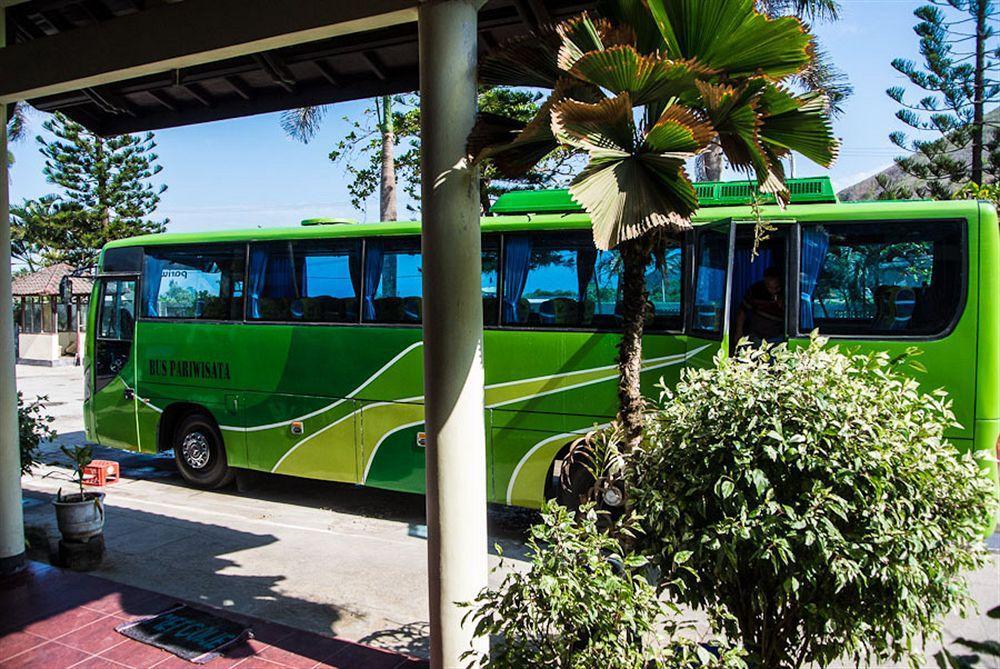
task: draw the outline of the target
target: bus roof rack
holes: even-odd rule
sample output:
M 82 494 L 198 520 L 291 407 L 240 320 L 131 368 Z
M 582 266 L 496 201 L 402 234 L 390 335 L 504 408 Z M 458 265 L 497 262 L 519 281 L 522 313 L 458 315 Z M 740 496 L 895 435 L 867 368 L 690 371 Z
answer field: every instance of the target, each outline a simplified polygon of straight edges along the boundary
M 514 191 L 501 195 L 489 210 L 493 214 L 566 213 L 582 212 L 583 208 L 571 198 L 567 189 L 550 189 L 546 190 L 526 190 Z M 697 182 L 694 186 L 701 207 L 747 205 L 751 203 L 753 195 L 758 194 L 761 204 L 772 204 L 775 200 L 773 194 L 759 194 L 755 183 L 743 181 Z M 828 176 L 787 179 L 791 204 L 816 203 L 837 203 L 837 199 Z
M 345 225 L 358 223 L 358 220 L 347 218 L 309 218 L 307 219 L 303 219 L 300 224 L 304 226 L 331 225 Z

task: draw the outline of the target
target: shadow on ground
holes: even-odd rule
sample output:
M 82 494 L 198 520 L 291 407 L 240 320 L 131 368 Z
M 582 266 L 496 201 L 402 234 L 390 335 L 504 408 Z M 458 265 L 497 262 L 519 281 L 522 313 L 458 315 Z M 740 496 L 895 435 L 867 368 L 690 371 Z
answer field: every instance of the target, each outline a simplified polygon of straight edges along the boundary
M 403 654 L 412 657 L 425 658 L 430 656 L 430 635 L 429 624 L 425 622 L 414 622 L 395 628 L 376 631 L 360 639 L 359 642 L 370 646 Z
M 311 631 L 329 634 L 341 617 L 341 610 L 337 607 L 288 596 L 282 589 L 283 575 L 244 575 L 236 573 L 242 566 L 233 556 L 245 551 L 276 543 L 278 538 L 270 534 L 259 534 L 143 511 L 116 506 L 114 510 L 114 532 L 106 535 L 107 549 L 105 560 L 95 574 L 115 581 L 169 595 L 184 591 L 186 599 L 213 607 L 248 613 L 268 619 L 281 620 L 283 611 L 294 610 L 298 618 L 309 620 Z M 49 525 L 32 524 L 30 554 L 34 559 L 50 561 L 58 540 L 53 518 Z M 54 495 L 25 490 L 26 505 L 48 505 Z M 126 608 L 126 612 L 139 613 Z
M 426 540 L 426 521 L 424 497 L 420 495 L 379 489 L 359 485 L 316 480 L 240 469 L 235 486 L 215 492 L 241 498 L 258 499 L 368 518 L 380 519 L 408 523 L 410 536 Z M 539 520 L 536 510 L 490 504 L 488 510 L 489 551 L 496 556 L 498 544 L 504 557 L 523 561 L 528 556 L 523 544 L 530 526 Z M 123 478 L 151 480 L 167 485 L 190 488 L 177 471 L 172 451 L 155 454 L 146 454 L 106 448 L 94 445 L 93 458 L 118 461 Z M 40 448 L 39 461 L 48 465 L 70 466 L 70 459 L 59 450 L 60 445 L 72 446 L 86 443 L 84 433 L 78 431 L 59 435 L 54 442 L 45 444 Z

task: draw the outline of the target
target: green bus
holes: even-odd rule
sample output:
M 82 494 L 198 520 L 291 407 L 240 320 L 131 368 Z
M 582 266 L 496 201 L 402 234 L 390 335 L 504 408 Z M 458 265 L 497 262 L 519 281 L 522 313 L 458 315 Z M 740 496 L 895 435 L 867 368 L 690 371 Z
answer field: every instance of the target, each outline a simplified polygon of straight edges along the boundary
M 107 244 L 100 259 L 89 316 L 85 364 L 87 438 L 103 446 L 152 453 L 173 449 L 180 472 L 192 485 L 225 486 L 238 468 L 422 493 L 426 482 L 422 415 L 421 266 L 419 222 L 361 224 L 313 218 L 300 227 L 143 236 Z M 813 329 L 857 349 L 898 353 L 914 345 L 923 351 L 922 387 L 948 389 L 960 427 L 949 432 L 957 447 L 974 453 L 995 481 L 1000 417 L 1000 251 L 997 213 L 991 204 L 975 201 L 838 203 L 827 178 L 790 180 L 792 203 L 784 208 L 761 202 L 746 182 L 698 183 L 701 205 L 692 231 L 646 271 L 650 308 L 644 343 L 643 388 L 651 396 L 657 381 L 675 382 L 685 365 L 704 365 L 729 341 L 744 296 L 767 272 L 784 277 L 782 339 L 801 343 Z M 616 345 L 619 339 L 618 258 L 593 246 L 587 217 L 563 190 L 505 194 L 482 221 L 482 292 L 484 319 L 485 408 L 489 501 L 536 508 L 551 494 L 565 448 L 580 435 L 613 419 L 616 405 Z M 774 227 L 754 252 L 755 210 Z

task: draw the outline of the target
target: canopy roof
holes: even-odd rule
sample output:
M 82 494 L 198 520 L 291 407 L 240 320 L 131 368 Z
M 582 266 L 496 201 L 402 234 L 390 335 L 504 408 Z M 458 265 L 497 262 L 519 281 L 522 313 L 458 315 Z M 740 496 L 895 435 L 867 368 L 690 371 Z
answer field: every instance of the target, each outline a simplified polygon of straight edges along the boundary
M 49 112 L 60 111 L 97 134 L 107 135 L 164 128 L 418 89 L 417 0 L 141 0 L 0 0 L 0 6 L 6 5 L 7 48 L 0 49 L 0 100 L 26 92 L 42 92 L 28 98 L 33 107 Z M 593 0 L 488 0 L 479 14 L 480 49 L 487 49 L 532 27 L 567 16 L 593 5 Z M 114 71 L 141 74 L 117 81 L 102 74 Z M 63 91 L 60 82 L 88 83 Z
M 90 295 L 92 284 L 91 276 L 72 276 L 76 271 L 71 265 L 64 263 L 57 263 L 32 273 L 23 275 L 14 279 L 12 283 L 12 292 L 14 296 L 26 297 L 33 296 L 60 296 L 60 285 L 63 278 L 68 275 L 73 295 Z

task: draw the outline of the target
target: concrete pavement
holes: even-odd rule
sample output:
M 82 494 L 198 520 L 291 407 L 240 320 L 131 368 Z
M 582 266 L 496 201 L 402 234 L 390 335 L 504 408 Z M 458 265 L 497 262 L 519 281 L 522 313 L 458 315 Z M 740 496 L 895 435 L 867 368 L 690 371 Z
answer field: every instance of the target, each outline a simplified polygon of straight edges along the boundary
M 123 482 L 108 487 L 107 559 L 96 574 L 115 581 L 324 634 L 331 634 L 424 658 L 427 652 L 426 530 L 422 497 L 355 486 L 261 474 L 252 490 L 202 491 L 188 488 L 176 473 L 171 456 L 141 456 L 118 451 L 102 452 L 123 464 Z M 81 368 L 43 368 L 18 366 L 18 382 L 27 399 L 48 394 L 48 412 L 56 417 L 57 443 L 83 443 Z M 56 444 L 44 447 L 45 466 L 24 479 L 26 523 L 31 529 L 33 556 L 44 559 L 48 542 L 57 535 L 49 501 L 63 482 L 44 474 L 62 469 Z M 536 514 L 524 510 L 490 507 L 490 543 L 502 544 L 507 569 L 523 566 L 523 536 Z M 1000 603 L 1000 535 L 991 537 L 992 564 L 969 577 L 982 612 Z M 946 643 L 957 637 L 1000 640 L 1000 622 L 982 615 L 964 619 L 954 616 L 947 620 Z M 503 576 L 501 571 L 490 576 L 493 583 Z M 490 563 L 495 566 L 499 559 L 491 554 Z

